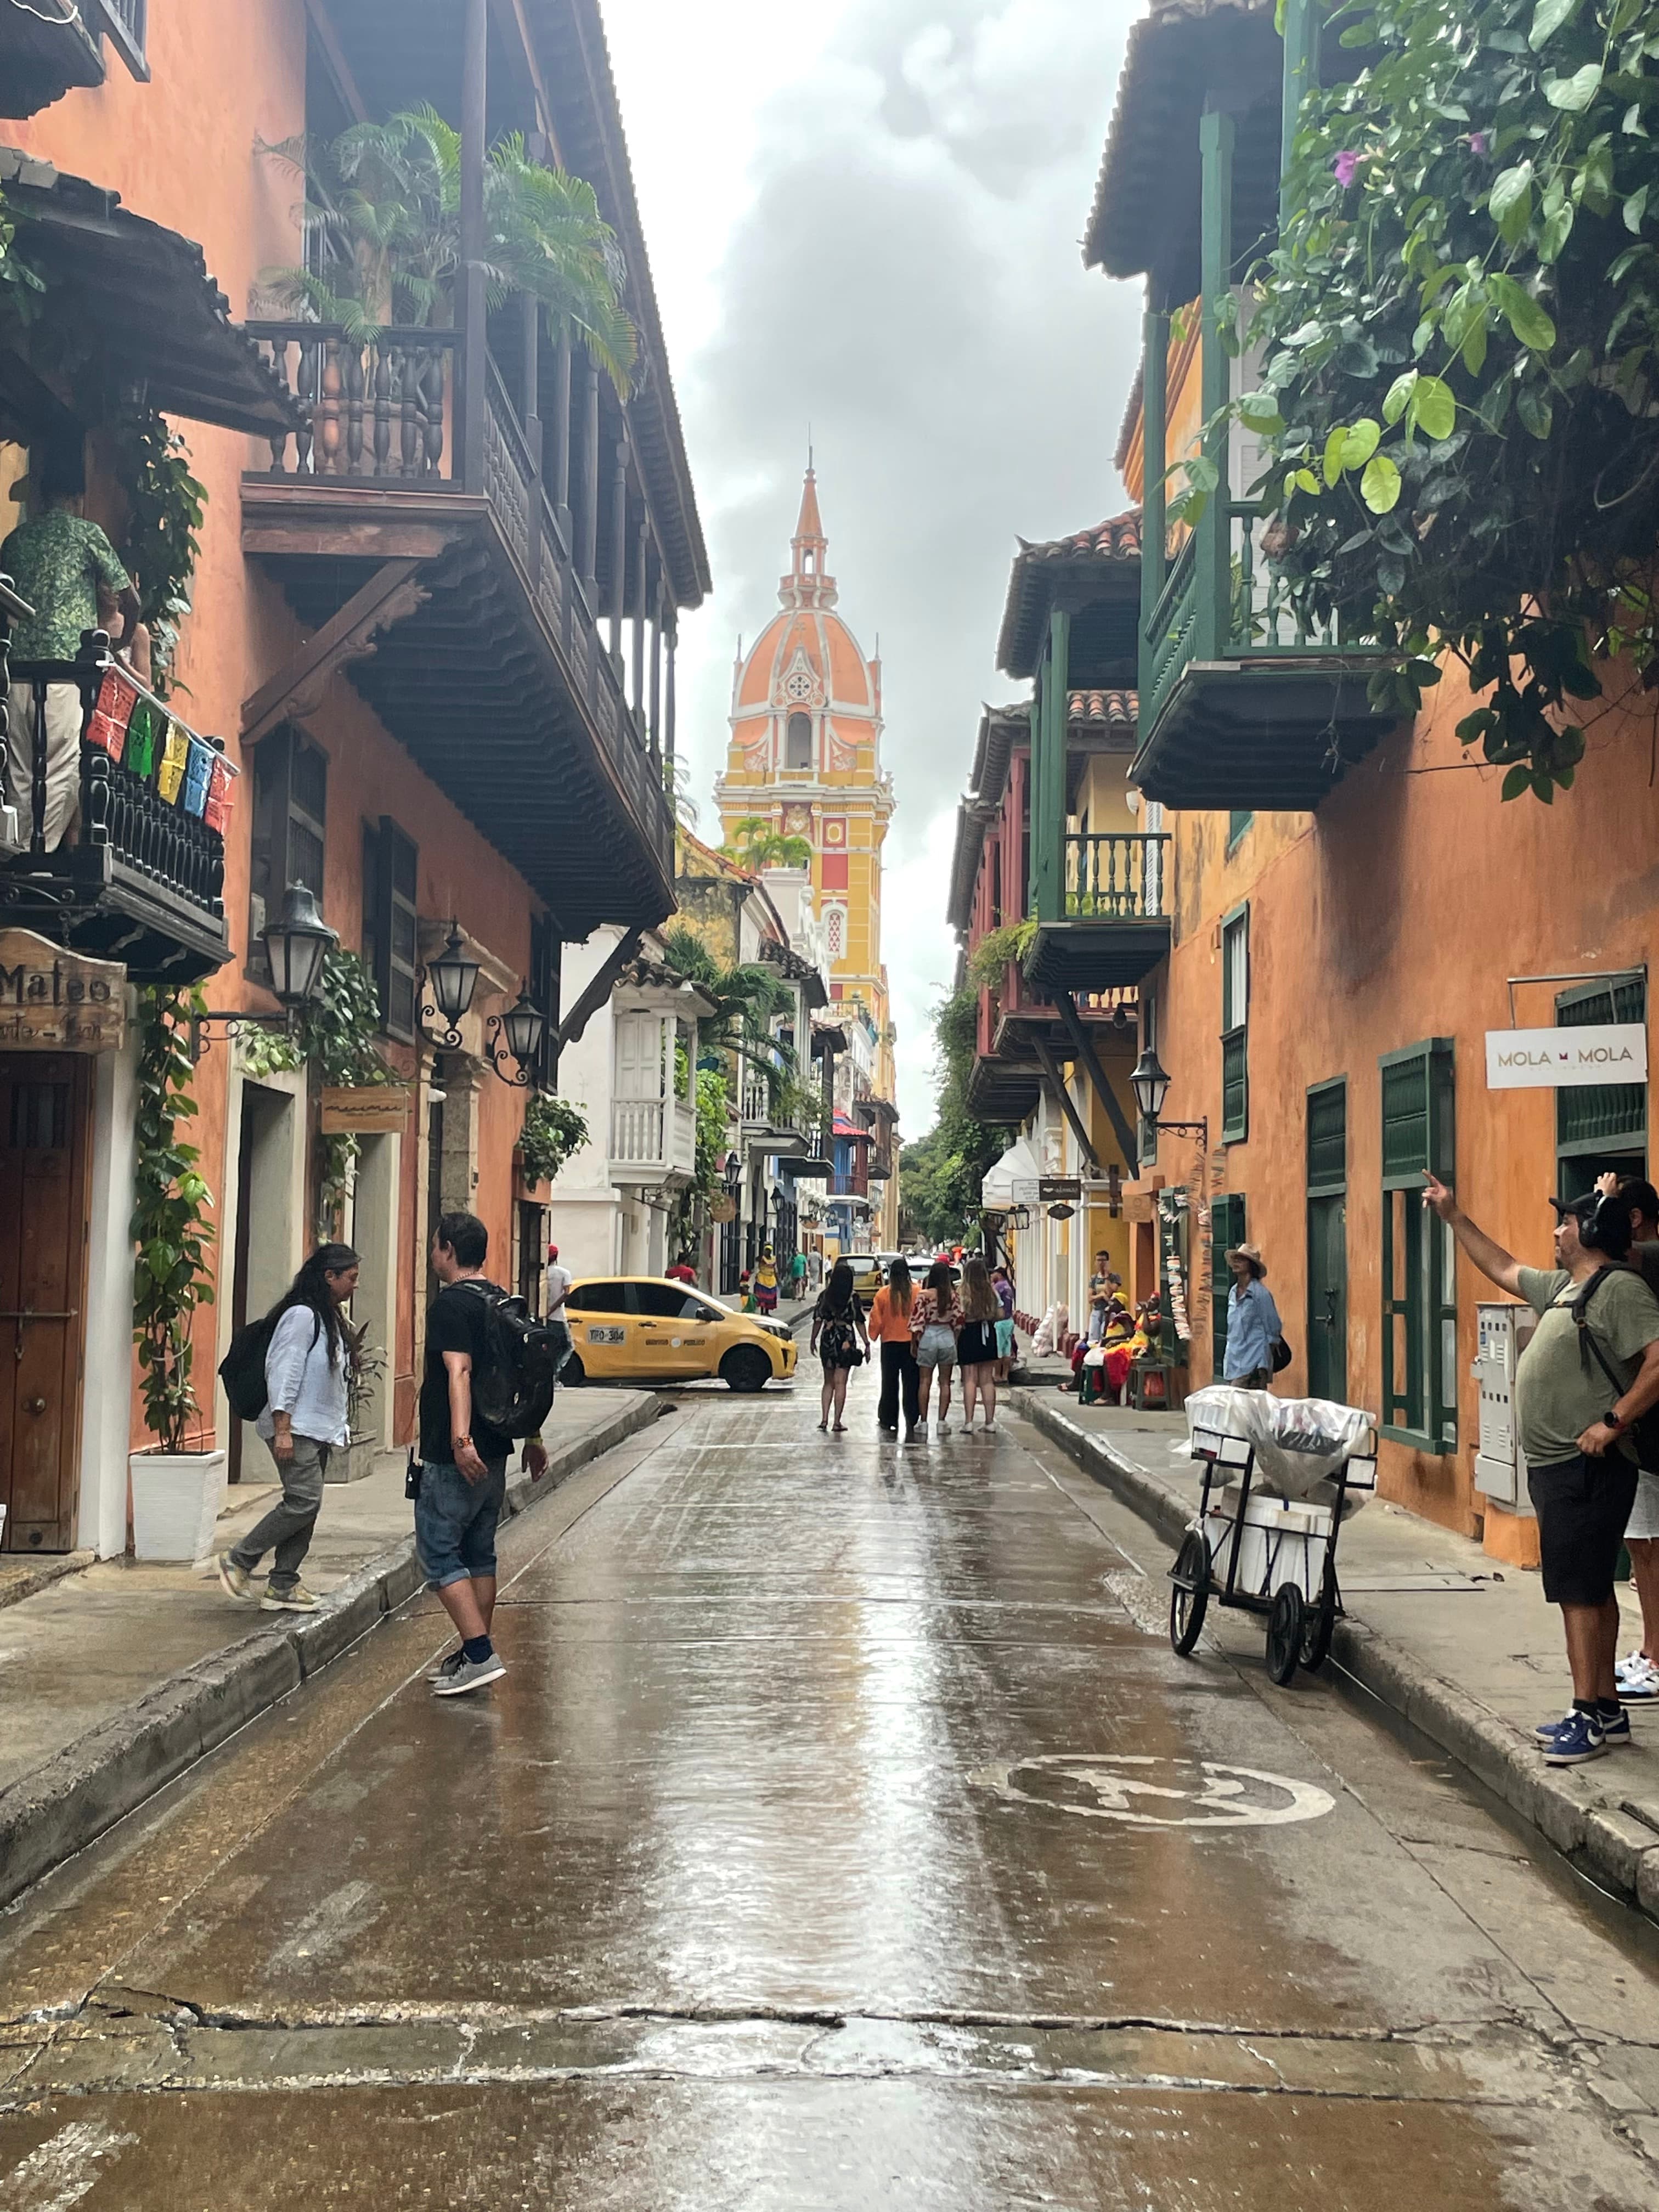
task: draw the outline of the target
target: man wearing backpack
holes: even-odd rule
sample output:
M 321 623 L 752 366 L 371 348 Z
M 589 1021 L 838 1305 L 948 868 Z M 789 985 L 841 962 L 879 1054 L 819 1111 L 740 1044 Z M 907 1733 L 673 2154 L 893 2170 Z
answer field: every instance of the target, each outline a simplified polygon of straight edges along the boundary
M 1631 1212 L 1620 1199 L 1595 1193 L 1568 1201 L 1555 1200 L 1555 1269 L 1523 1267 L 1462 1213 L 1451 1190 L 1430 1174 L 1425 1176 L 1425 1204 L 1449 1225 L 1475 1267 L 1499 1287 L 1529 1304 L 1540 1318 L 1516 1371 L 1515 1412 L 1539 1529 L 1544 1593 L 1562 1609 L 1573 1688 L 1572 1705 L 1562 1720 L 1541 1723 L 1535 1733 L 1547 1764 L 1578 1765 L 1632 1739 L 1615 1678 L 1620 1613 L 1613 1588 L 1617 1557 L 1638 1487 L 1638 1461 L 1630 1443 L 1651 1449 L 1641 1417 L 1659 1401 L 1659 1300 L 1626 1261 L 1631 1247 Z
M 475 1406 L 475 1386 L 489 1382 L 500 1359 L 491 1343 L 490 1304 L 507 1296 L 484 1276 L 489 1234 L 483 1222 L 468 1212 L 443 1214 L 434 1234 L 430 1262 L 441 1286 L 427 1316 L 425 1367 L 419 1401 L 420 1479 L 415 1513 L 417 1548 L 423 1568 L 461 1639 L 460 1648 L 443 1660 L 430 1677 L 435 1695 L 464 1695 L 501 1677 L 507 1671 L 489 1637 L 496 1590 L 495 1533 L 505 1497 L 507 1464 L 515 1440 L 506 1430 L 492 1426 Z M 525 1440 L 524 1463 L 534 1477 L 544 1472 L 548 1459 L 538 1436 Z

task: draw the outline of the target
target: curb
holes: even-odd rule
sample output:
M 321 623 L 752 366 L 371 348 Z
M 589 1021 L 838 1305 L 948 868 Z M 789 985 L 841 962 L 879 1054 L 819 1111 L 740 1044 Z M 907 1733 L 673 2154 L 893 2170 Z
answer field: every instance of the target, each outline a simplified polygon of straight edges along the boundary
M 411 1534 L 370 1558 L 331 1592 L 316 1614 L 283 1617 L 172 1676 L 0 1790 L 0 1908 L 93 1841 L 205 1755 L 325 1667 L 414 1595 L 423 1583 Z M 507 1486 L 507 1516 L 514 1519 L 597 1458 L 654 1422 L 665 1407 L 653 1395 L 639 1401 L 550 1455 L 547 1471 L 538 1481 L 521 1473 Z
M 1336 1623 L 1331 1655 L 1340 1668 L 1449 1755 L 1563 1853 L 1650 1917 L 1659 1920 L 1659 1808 L 1597 1805 L 1580 1796 L 1571 1773 L 1544 1766 L 1525 1737 L 1420 1663 L 1407 1649 L 1347 1617 Z M 1058 1408 L 1020 1393 L 1019 1410 L 1040 1431 L 1173 1544 L 1177 1544 L 1193 1517 L 1183 1500 L 1113 1450 L 1106 1437 L 1083 1430 Z

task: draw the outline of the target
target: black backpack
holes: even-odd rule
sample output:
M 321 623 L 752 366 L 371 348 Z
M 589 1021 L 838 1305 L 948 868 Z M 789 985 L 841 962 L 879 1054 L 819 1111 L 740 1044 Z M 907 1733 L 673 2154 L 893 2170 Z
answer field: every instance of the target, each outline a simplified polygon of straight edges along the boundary
M 498 1432 L 516 1439 L 537 1434 L 553 1402 L 558 1370 L 568 1346 L 564 1332 L 532 1316 L 523 1297 L 510 1295 L 483 1279 L 469 1278 L 448 1287 L 477 1292 L 483 1303 L 484 1358 L 481 1367 L 476 1361 L 471 1383 L 475 1417 Z
M 235 1333 L 218 1370 L 232 1412 L 243 1420 L 254 1421 L 266 1408 L 268 1399 L 265 1362 L 275 1327 L 284 1308 L 279 1307 L 260 1318 L 246 1324 Z M 318 1319 L 313 1334 L 313 1345 L 323 1324 Z

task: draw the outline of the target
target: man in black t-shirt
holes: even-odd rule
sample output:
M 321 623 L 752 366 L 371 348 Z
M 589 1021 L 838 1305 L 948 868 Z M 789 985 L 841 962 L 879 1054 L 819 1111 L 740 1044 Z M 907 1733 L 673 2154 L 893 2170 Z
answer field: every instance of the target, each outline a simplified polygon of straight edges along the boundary
M 472 1413 L 472 1375 L 487 1364 L 486 1310 L 488 1232 L 481 1221 L 467 1212 L 445 1213 L 434 1234 L 430 1263 L 441 1287 L 427 1316 L 425 1366 L 419 1402 L 421 1480 L 415 1516 L 417 1547 L 422 1566 L 463 1641 L 429 1677 L 438 1696 L 463 1694 L 501 1677 L 506 1671 L 489 1635 L 496 1589 L 495 1532 L 505 1496 L 506 1468 L 514 1441 Z M 536 1477 L 546 1469 L 546 1452 L 538 1437 L 525 1443 L 524 1465 Z

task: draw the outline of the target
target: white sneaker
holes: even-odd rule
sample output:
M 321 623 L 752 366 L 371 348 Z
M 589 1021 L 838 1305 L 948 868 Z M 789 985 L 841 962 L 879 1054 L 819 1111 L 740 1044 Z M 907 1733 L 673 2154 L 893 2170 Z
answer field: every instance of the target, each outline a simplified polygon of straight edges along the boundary
M 1639 1650 L 1619 1662 L 1616 1668 L 1616 1686 L 1621 1701 L 1640 1702 L 1659 1700 L 1659 1667 Z

